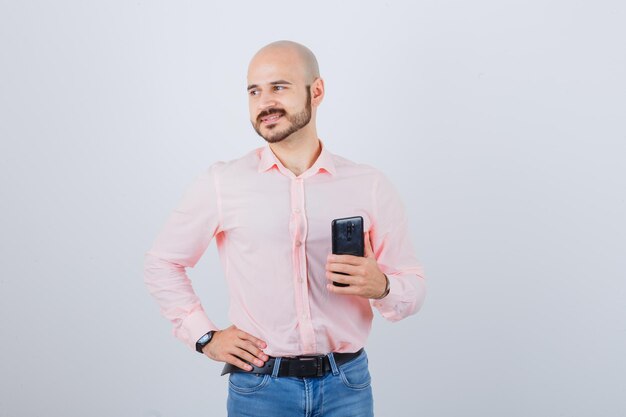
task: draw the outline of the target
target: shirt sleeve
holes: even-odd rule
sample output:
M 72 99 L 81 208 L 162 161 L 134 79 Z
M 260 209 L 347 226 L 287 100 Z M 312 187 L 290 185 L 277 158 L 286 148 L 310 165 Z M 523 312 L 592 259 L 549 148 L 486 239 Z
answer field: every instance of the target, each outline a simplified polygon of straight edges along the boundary
M 216 185 L 215 170 L 216 163 L 197 176 L 186 189 L 176 208 L 170 214 L 151 247 L 144 255 L 144 280 L 149 292 L 159 304 L 161 314 L 173 323 L 173 335 L 195 350 L 195 343 L 206 332 L 218 329 L 207 316 L 196 294 L 186 273 L 186 268 L 195 266 L 212 239 L 220 230 L 219 196 Z
M 373 249 L 379 268 L 388 276 L 390 283 L 390 293 L 381 300 L 371 299 L 370 302 L 373 307 L 377 308 L 384 318 L 393 322 L 398 321 L 417 312 L 423 304 L 426 292 L 423 270 L 416 257 L 409 233 L 407 214 L 402 201 L 395 188 L 385 176 L 379 172 L 372 189 L 373 197 L 374 216 L 370 230 L 370 237 Z

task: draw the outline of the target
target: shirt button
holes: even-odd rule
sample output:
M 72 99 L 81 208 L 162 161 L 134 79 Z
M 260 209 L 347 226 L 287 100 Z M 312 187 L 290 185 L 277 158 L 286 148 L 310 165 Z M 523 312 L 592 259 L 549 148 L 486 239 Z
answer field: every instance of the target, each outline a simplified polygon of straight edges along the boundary
M 298 282 L 302 283 L 303 282 L 303 278 L 300 276 L 299 275 L 297 279 L 298 281 Z
M 299 208 L 295 208 L 294 211 L 296 213 L 300 213 L 300 209 Z
M 301 246 L 302 242 L 301 244 L 301 241 L 297 241 L 295 242 L 296 246 L 299 246 L 297 247 Z

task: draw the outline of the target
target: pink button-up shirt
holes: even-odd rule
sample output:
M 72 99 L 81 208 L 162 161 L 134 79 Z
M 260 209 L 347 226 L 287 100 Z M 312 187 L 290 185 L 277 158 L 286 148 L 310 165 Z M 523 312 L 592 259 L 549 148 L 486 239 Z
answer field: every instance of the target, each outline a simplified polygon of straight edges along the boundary
M 199 175 L 186 190 L 178 206 L 170 215 L 151 248 L 145 255 L 145 283 L 161 308 L 161 313 L 172 322 L 174 335 L 194 349 L 196 341 L 207 331 L 220 329 L 206 315 L 184 269 L 196 264 L 213 238 L 216 242 L 222 267 L 228 282 L 230 300 L 229 319 L 239 328 L 267 342 L 265 353 L 272 356 L 288 356 L 356 351 L 364 346 L 371 328 L 374 306 L 387 320 L 396 321 L 414 313 L 421 307 L 425 293 L 424 278 L 410 241 L 405 210 L 397 192 L 382 173 L 367 165 L 355 163 L 329 152 L 322 142 L 322 150 L 314 165 L 298 176 L 285 168 L 267 145 L 229 162 L 217 162 Z M 335 294 L 328 291 L 325 270 L 327 256 L 331 253 L 331 223 L 332 219 L 359 215 L 363 217 L 365 231 L 370 231 L 371 242 L 379 267 L 390 279 L 390 293 L 383 300 L 371 300 L 356 296 Z

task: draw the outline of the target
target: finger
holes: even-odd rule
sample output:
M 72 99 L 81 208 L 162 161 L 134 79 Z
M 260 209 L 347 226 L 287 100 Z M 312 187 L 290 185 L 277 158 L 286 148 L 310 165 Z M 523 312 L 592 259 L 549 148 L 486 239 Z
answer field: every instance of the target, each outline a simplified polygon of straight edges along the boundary
M 338 287 L 331 284 L 327 284 L 327 287 L 328 291 L 333 293 L 347 295 L 358 295 L 358 290 L 357 288 L 353 286 L 347 287 Z
M 328 263 L 327 266 L 326 270 L 330 272 L 343 273 L 350 275 L 354 275 L 358 274 L 360 267 L 361 266 L 356 266 L 347 264 L 339 263 Z
M 242 348 L 236 347 L 234 352 L 231 354 L 233 354 L 243 360 L 260 367 L 263 366 L 264 362 L 258 358 L 257 358 L 247 350 Z
M 244 341 L 242 340 L 238 347 L 247 351 L 257 358 L 264 362 L 265 361 L 269 359 L 269 358 L 266 354 L 250 341 Z
M 263 340 L 259 339 L 244 331 L 240 330 L 237 334 L 238 337 L 243 340 L 247 340 L 253 343 L 260 348 L 263 349 L 267 347 L 267 345 Z
M 250 371 L 253 369 L 252 366 L 246 363 L 242 360 L 236 356 L 231 354 L 228 354 L 226 358 L 226 362 L 238 367 L 239 368 L 246 371 Z
M 351 255 L 336 255 L 332 254 L 327 257 L 327 262 L 331 262 L 342 263 L 352 265 L 359 265 L 362 261 L 362 257 Z
M 368 258 L 374 257 L 374 254 L 370 239 L 370 233 L 368 230 L 366 233 L 365 231 L 364 242 L 364 255 L 367 259 Z
M 340 283 L 347 284 L 352 284 L 354 283 L 354 279 L 352 276 L 348 275 L 344 275 L 336 273 L 330 271 L 326 271 L 326 276 L 328 280 L 333 281 Z

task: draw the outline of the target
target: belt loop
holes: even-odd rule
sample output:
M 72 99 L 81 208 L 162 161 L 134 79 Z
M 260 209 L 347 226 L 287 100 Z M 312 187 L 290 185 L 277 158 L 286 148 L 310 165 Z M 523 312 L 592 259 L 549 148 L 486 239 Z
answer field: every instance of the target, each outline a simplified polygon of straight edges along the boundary
M 273 378 L 277 378 L 280 368 L 282 357 L 276 357 L 275 360 L 273 370 L 271 376 Z
M 334 376 L 337 376 L 339 373 L 338 367 L 337 367 L 334 356 L 333 352 L 331 352 L 326 355 L 328 356 L 332 371 Z

